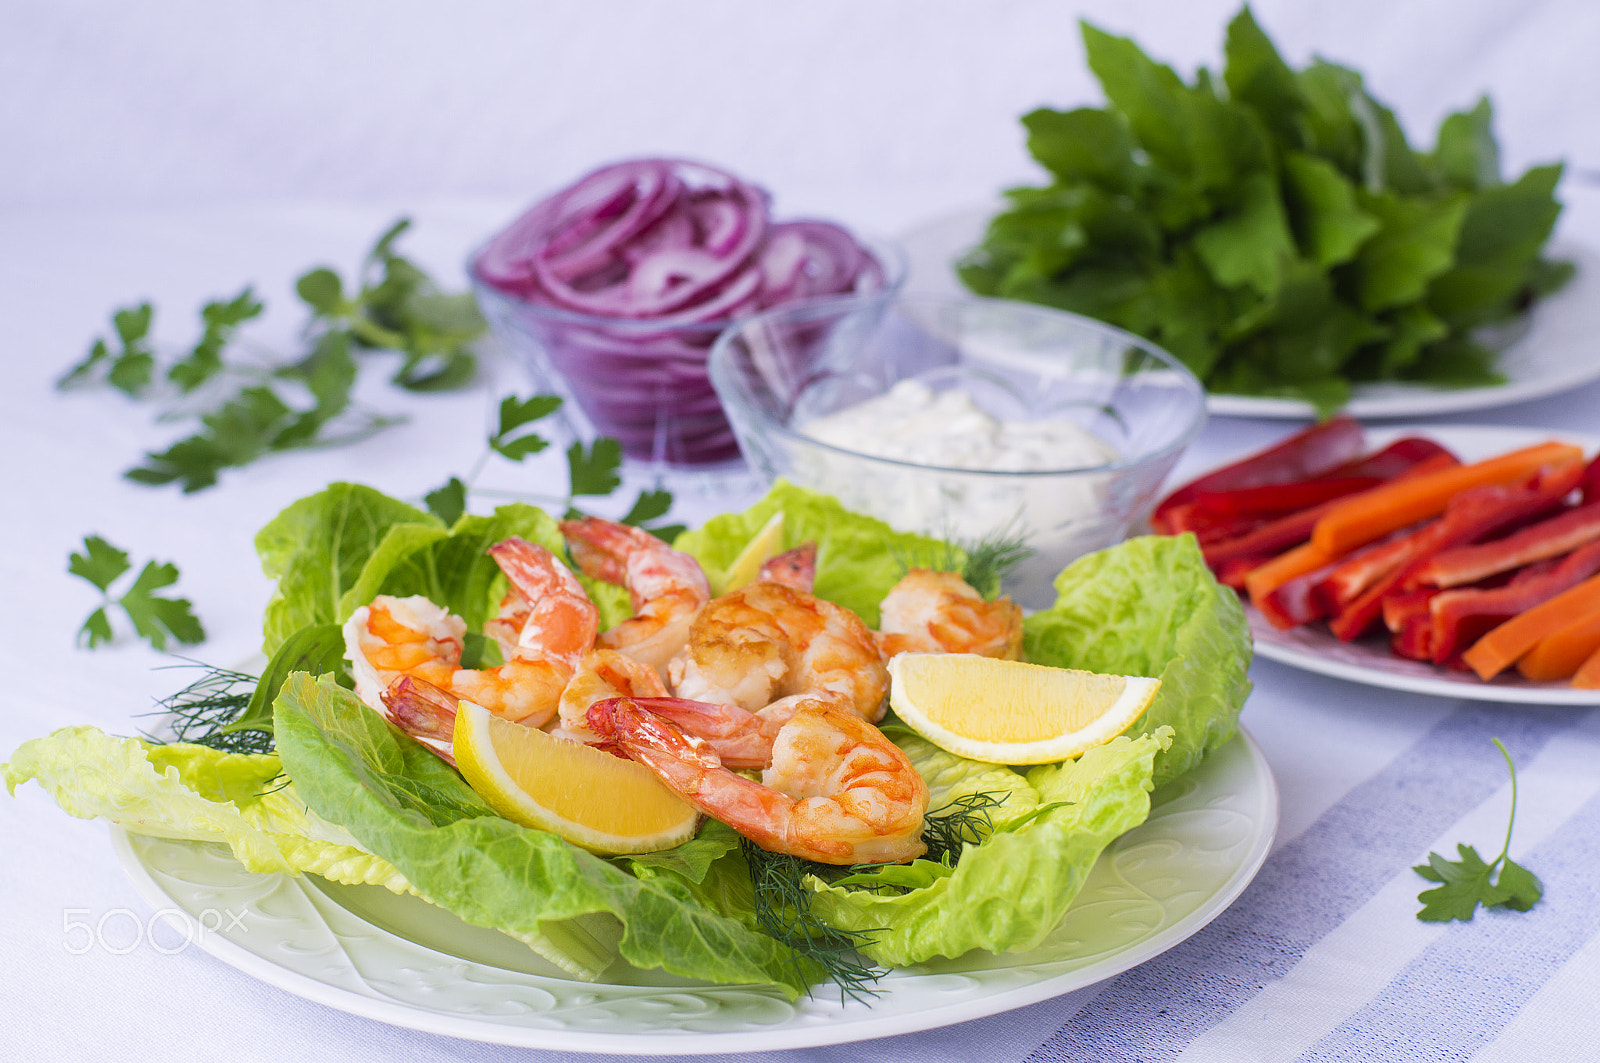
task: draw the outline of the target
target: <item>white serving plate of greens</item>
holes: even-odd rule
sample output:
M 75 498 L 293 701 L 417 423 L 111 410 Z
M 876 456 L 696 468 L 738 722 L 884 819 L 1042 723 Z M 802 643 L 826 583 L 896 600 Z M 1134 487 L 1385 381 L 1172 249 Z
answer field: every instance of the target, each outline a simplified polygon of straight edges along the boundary
M 1357 385 L 1343 412 L 1362 419 L 1414 418 L 1480 410 L 1552 396 L 1600 379 L 1600 358 L 1593 357 L 1592 338 L 1600 332 L 1600 251 L 1588 243 L 1557 239 L 1548 248 L 1552 257 L 1576 262 L 1578 272 L 1566 286 L 1536 307 L 1527 319 L 1496 333 L 1502 347 L 1498 367 L 1507 379 L 1497 386 L 1451 389 L 1428 385 L 1389 382 Z M 908 260 L 907 291 L 947 294 L 966 292 L 952 266 L 960 256 L 980 242 L 989 218 L 1000 208 L 998 204 L 987 208 L 970 208 L 933 219 L 900 236 Z M 1311 403 L 1296 399 L 1213 393 L 1207 396 L 1207 411 L 1216 416 L 1309 420 L 1317 415 Z
M 769 986 L 713 986 L 622 966 L 608 969 L 600 982 L 575 981 L 506 934 L 468 925 L 426 902 L 373 886 L 341 887 L 314 876 L 262 875 L 246 871 L 224 846 L 135 835 L 113 827 L 117 855 L 141 897 L 183 933 L 219 959 L 267 983 L 346 1012 L 430 1033 L 549 1050 L 664 1055 L 785 1049 L 856 1041 L 924 1030 L 1003 1012 L 1094 984 L 1169 950 L 1209 923 L 1243 891 L 1266 858 L 1277 824 L 1277 794 L 1261 749 L 1243 732 L 1193 771 L 1156 792 L 1148 820 L 1107 847 L 1061 925 L 1036 950 L 1000 955 L 977 953 L 890 971 L 871 1002 L 842 1001 L 826 986 L 792 1004 Z M 239 915 L 226 921 L 206 917 L 221 909 Z

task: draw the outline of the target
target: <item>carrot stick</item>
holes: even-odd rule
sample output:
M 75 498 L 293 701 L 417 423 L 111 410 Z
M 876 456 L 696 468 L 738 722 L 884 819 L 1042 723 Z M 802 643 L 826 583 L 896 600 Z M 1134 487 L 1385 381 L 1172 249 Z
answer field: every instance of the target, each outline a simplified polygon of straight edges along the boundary
M 1443 512 L 1450 498 L 1468 488 L 1488 484 L 1509 483 L 1523 479 L 1542 467 L 1583 461 L 1582 449 L 1574 445 L 1548 442 L 1475 463 L 1398 481 L 1365 492 L 1335 506 L 1318 520 L 1310 540 L 1326 557 L 1337 557 L 1388 533 Z
M 1534 681 L 1547 682 L 1572 677 L 1583 664 L 1600 649 L 1600 608 L 1584 615 L 1542 639 L 1517 662 L 1517 670 L 1526 678 Z
M 1312 543 L 1306 543 L 1280 555 L 1252 570 L 1246 578 L 1245 586 L 1253 603 L 1259 603 L 1273 590 L 1283 583 L 1329 564 L 1333 558 L 1325 554 Z
M 1544 638 L 1565 627 L 1582 615 L 1600 608 L 1600 575 L 1592 577 L 1495 627 L 1471 646 L 1463 655 L 1463 660 L 1483 679 L 1487 680 L 1507 668 Z
M 1587 689 L 1600 689 L 1600 650 L 1598 650 L 1581 665 L 1573 676 L 1571 685 L 1576 688 Z

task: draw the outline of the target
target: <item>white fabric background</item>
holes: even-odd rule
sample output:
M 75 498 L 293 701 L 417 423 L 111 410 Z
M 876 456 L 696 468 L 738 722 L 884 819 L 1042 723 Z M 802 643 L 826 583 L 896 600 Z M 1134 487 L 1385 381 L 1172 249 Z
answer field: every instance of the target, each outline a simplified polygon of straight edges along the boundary
M 1029 108 L 1098 102 L 1075 32 L 1080 14 L 1182 68 L 1216 63 L 1231 4 L 1215 0 L 802 3 L 389 3 L 13 0 L 0 7 L 0 446 L 0 674 L 5 674 L 0 753 L 56 727 L 85 721 L 126 733 L 135 714 L 178 685 L 156 654 L 129 644 L 91 654 L 72 649 L 70 634 L 93 605 L 92 592 L 64 575 L 67 552 L 93 530 L 144 558 L 173 559 L 212 636 L 203 656 L 227 664 L 253 652 L 268 587 L 256 568 L 250 535 L 282 506 L 334 478 L 356 478 L 413 498 L 477 457 L 482 395 L 394 401 L 414 422 L 351 450 L 265 462 L 194 498 L 131 486 L 117 476 L 136 454 L 170 439 L 143 409 L 104 395 L 61 398 L 49 386 L 120 306 L 146 296 L 158 303 L 157 336 L 181 343 L 198 302 L 255 281 L 271 308 L 259 337 L 287 342 L 300 318 L 288 290 L 295 272 L 323 260 L 347 270 L 395 213 L 415 211 L 420 225 L 404 247 L 455 285 L 465 251 L 520 205 L 603 162 L 629 154 L 676 153 L 720 163 L 769 187 L 782 214 L 821 213 L 888 235 L 1034 176 L 1015 118 Z M 200 953 L 64 951 L 63 909 L 145 911 L 114 864 L 103 826 L 67 818 L 33 786 L 0 801 L 0 1059 L 499 1060 L 555 1057 L 408 1033 L 338 1013 L 259 984 Z M 1600 168 L 1600 5 L 1590 0 L 1348 0 L 1336 3 L 1266 0 L 1255 11 L 1292 63 L 1317 52 L 1357 66 L 1424 145 L 1441 114 L 1492 93 L 1507 168 L 1564 156 L 1577 167 Z M 1262 663 L 1246 718 L 1280 777 L 1285 840 L 1397 755 L 1452 707 L 1427 698 L 1372 693 Z M 945 1031 L 802 1058 L 1021 1059 L 1071 1015 L 1085 994 Z M 1595 430 L 1600 386 L 1559 400 L 1485 415 L 1492 421 Z M 1213 422 L 1185 464 L 1189 470 L 1282 431 L 1265 423 Z M 1524 1024 L 1555 1047 L 1594 1043 L 1570 1012 L 1553 1028 L 1547 1011 Z
M 892 228 L 1032 176 L 1015 117 L 1034 106 L 1098 102 L 1075 28 L 1079 16 L 1136 39 L 1184 72 L 1217 63 L 1232 0 L 1035 0 L 752 3 L 732 0 L 564 3 L 461 0 L 447 5 L 401 0 L 98 3 L 93 0 L 13 0 L 0 11 L 0 143 L 11 163 L 0 169 L 0 204 L 20 208 L 132 207 L 266 199 L 480 196 L 530 198 L 601 162 L 632 154 L 674 153 L 714 160 L 767 185 L 786 209 L 859 213 L 849 221 Z M 1263 0 L 1255 14 L 1294 64 L 1317 53 L 1358 66 L 1424 144 L 1442 114 L 1492 94 L 1507 161 L 1516 166 L 1564 156 L 1600 168 L 1600 63 L 1600 5 L 1578 0 Z

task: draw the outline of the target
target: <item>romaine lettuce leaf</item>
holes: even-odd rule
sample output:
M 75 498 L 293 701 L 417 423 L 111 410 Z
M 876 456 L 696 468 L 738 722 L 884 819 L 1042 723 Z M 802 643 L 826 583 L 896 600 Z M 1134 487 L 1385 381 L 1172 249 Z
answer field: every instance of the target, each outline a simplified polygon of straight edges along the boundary
M 1173 742 L 1155 761 L 1154 784 L 1158 786 L 1196 767 L 1207 753 L 1234 737 L 1240 710 L 1251 688 L 1247 674 L 1253 651 L 1248 625 L 1236 595 L 1211 577 L 1193 535 L 1139 537 L 1079 559 L 1058 575 L 1056 605 L 1026 618 L 1024 653 L 1029 662 L 1112 674 L 1154 676 L 1163 684 L 1151 706 L 1125 733 L 1141 735 L 1164 725 L 1174 728 Z
M 308 811 L 291 785 L 280 779 L 280 758 L 271 754 L 230 754 L 192 744 L 155 745 L 138 739 L 112 736 L 90 726 L 74 726 L 23 744 L 0 769 L 9 791 L 29 780 L 37 781 L 67 813 L 82 818 L 103 818 L 145 835 L 227 844 L 244 867 L 259 873 L 312 872 L 345 884 L 378 884 L 398 893 L 407 890 L 406 880 L 392 865 L 360 848 L 347 830 Z
M 299 674 L 287 681 L 276 703 L 275 728 L 280 756 L 302 799 L 321 816 L 344 825 L 361 844 L 391 861 L 407 878 L 416 893 L 470 923 L 494 928 L 530 943 L 571 928 L 575 921 L 608 913 L 623 924 L 617 950 L 630 964 L 718 982 L 774 984 L 793 997 L 806 988 L 787 950 L 743 921 L 709 907 L 703 898 L 718 882 L 693 883 L 660 863 L 638 877 L 612 862 L 569 845 L 554 834 L 522 827 L 492 813 L 450 768 L 394 729 L 333 681 Z
M 442 527 L 435 517 L 369 487 L 348 483 L 333 483 L 323 491 L 300 500 L 286 508 L 257 534 L 255 544 L 265 575 L 278 581 L 265 611 L 263 652 L 270 658 L 285 639 L 309 625 L 341 623 L 347 616 L 340 604 L 345 591 L 352 586 L 389 529 L 400 524 L 419 524 L 434 528 Z

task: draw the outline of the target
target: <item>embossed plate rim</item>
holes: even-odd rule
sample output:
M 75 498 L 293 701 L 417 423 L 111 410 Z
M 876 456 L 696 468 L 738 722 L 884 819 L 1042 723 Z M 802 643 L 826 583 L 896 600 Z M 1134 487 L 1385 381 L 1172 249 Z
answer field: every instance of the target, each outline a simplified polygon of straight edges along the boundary
M 1084 965 L 1051 973 L 1068 959 L 959 971 L 893 971 L 879 983 L 884 992 L 912 998 L 935 992 L 923 983 L 957 975 L 971 979 L 974 986 L 919 1010 L 887 1014 L 854 1004 L 845 1007 L 825 996 L 802 1000 L 793 1020 L 752 1029 L 716 1032 L 614 1033 L 516 1025 L 489 1017 L 464 1017 L 361 994 L 280 965 L 218 935 L 200 934 L 196 943 L 219 960 L 272 986 L 348 1013 L 423 1032 L 531 1048 L 660 1056 L 814 1047 L 917 1032 L 1005 1012 L 1103 981 L 1150 959 L 1182 942 L 1216 918 L 1254 878 L 1270 849 L 1277 828 L 1278 802 L 1276 786 L 1260 746 L 1240 727 L 1237 753 L 1226 747 L 1197 771 L 1227 769 L 1218 786 L 1230 797 L 1247 797 L 1252 813 L 1242 814 L 1248 827 L 1240 855 L 1225 879 L 1188 912 L 1169 925 Z M 128 831 L 112 827 L 116 855 L 140 896 L 181 934 L 193 928 L 173 906 L 185 903 L 166 889 L 136 851 Z M 475 963 L 410 941 L 340 906 L 340 910 L 368 931 L 454 963 Z M 991 970 L 1009 986 L 986 989 L 982 980 Z M 666 987 L 659 994 L 695 994 L 695 988 Z M 1010 986 L 1019 973 L 1029 981 Z M 501 969 L 476 964 L 490 973 Z

